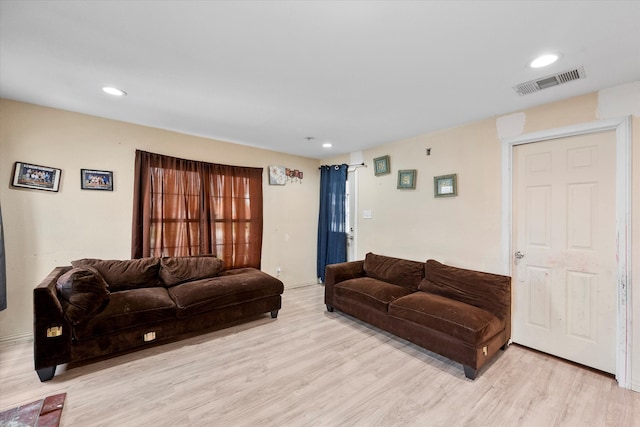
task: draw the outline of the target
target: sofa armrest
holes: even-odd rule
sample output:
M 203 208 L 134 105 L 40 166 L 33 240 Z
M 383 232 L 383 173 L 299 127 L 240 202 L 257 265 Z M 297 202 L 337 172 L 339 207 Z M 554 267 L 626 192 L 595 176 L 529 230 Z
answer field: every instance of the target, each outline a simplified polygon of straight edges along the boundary
M 334 288 L 335 284 L 351 279 L 365 276 L 364 265 L 364 260 L 357 261 L 353 261 L 327 265 L 325 269 L 325 303 L 328 308 L 333 306 L 333 302 Z
M 72 333 L 70 324 L 64 316 L 63 308 L 57 296 L 56 282 L 59 277 L 72 267 L 57 267 L 33 290 L 34 327 L 33 331 L 34 353 L 34 366 L 40 375 L 41 371 L 50 370 L 52 375 L 55 370 L 56 365 L 69 362 L 71 355 L 71 339 Z

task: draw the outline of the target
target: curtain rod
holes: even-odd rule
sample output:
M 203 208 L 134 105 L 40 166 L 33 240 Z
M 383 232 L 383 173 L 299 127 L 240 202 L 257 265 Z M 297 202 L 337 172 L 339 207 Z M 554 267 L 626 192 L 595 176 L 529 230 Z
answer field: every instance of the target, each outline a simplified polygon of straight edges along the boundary
M 353 172 L 354 171 L 358 168 L 361 167 L 367 167 L 367 165 L 363 162 L 364 163 L 352 164 L 348 165 L 348 172 L 351 171 Z
M 351 167 L 355 167 L 353 168 L 362 167 L 367 167 L 367 165 L 363 162 L 364 163 L 350 164 L 346 166 Z M 320 167 L 317 169 L 321 169 L 324 166 L 330 166 L 328 165 L 324 165 Z

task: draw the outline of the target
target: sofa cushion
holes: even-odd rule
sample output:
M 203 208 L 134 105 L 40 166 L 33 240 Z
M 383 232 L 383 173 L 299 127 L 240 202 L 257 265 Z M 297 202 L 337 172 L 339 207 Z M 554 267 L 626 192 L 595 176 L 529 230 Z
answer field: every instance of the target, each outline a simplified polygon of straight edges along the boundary
M 429 293 L 419 291 L 412 294 L 396 300 L 389 305 L 389 315 L 398 318 L 407 320 L 461 340 L 472 345 L 479 345 L 495 335 L 504 329 L 504 323 L 487 311 L 465 303 Z
M 255 268 L 243 268 L 226 271 L 216 277 L 187 282 L 167 289 L 170 296 L 177 305 L 177 317 L 186 317 L 229 306 L 276 295 L 283 294 L 284 286 L 281 281 Z
M 424 277 L 424 262 L 420 262 L 390 257 L 371 253 L 367 253 L 364 262 L 364 270 L 367 276 L 386 282 L 405 287 L 413 291 L 417 290 L 420 283 Z
M 74 327 L 74 336 L 79 341 L 115 332 L 129 328 L 175 318 L 175 305 L 164 287 L 153 287 L 128 290 L 112 293 L 108 304 L 103 311 L 90 318 L 84 323 Z
M 160 265 L 159 276 L 165 286 L 173 286 L 180 283 L 217 276 L 224 268 L 224 261 L 213 256 L 199 256 L 187 257 L 165 257 L 161 258 Z
M 511 303 L 510 278 L 511 277 L 448 266 L 433 260 L 428 260 L 425 265 L 425 279 L 420 283 L 419 290 L 439 295 L 466 303 L 486 310 L 503 319 L 508 315 Z
M 161 259 L 154 257 L 129 260 L 116 260 L 84 259 L 76 260 L 71 263 L 73 267 L 90 266 L 98 270 L 110 287 L 110 291 L 113 292 L 144 287 L 151 287 L 159 285 L 159 279 L 158 275 Z
M 405 287 L 396 285 L 369 277 L 350 279 L 336 284 L 334 290 L 335 297 L 347 299 L 375 309 L 382 312 L 387 312 L 389 303 L 401 297 L 411 294 L 413 291 Z
M 74 325 L 82 322 L 104 308 L 108 302 L 110 295 L 107 284 L 104 279 L 97 270 L 91 267 L 80 267 L 71 269 L 59 277 L 56 283 L 56 288 L 58 293 L 61 298 L 65 316 Z

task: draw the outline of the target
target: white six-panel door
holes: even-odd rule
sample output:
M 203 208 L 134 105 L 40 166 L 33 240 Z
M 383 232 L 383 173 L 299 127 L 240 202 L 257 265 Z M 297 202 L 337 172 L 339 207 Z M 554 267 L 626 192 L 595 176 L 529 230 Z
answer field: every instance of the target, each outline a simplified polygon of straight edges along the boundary
M 614 131 L 606 131 L 515 146 L 513 150 L 513 218 L 514 229 L 512 246 L 515 250 L 513 261 L 513 292 L 515 300 L 513 318 L 513 341 L 517 343 L 610 373 L 616 373 L 616 191 L 616 136 Z

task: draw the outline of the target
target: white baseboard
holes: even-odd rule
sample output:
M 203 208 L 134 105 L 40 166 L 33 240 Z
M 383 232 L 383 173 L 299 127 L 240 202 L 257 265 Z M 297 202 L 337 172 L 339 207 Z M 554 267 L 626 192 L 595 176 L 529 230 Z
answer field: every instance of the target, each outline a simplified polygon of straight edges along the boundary
M 19 343 L 25 343 L 32 342 L 33 338 L 32 333 L 23 333 L 25 334 L 8 335 L 10 336 L 0 337 L 0 347 L 18 344 Z
M 301 283 L 290 285 L 286 285 L 285 283 L 285 292 L 286 290 L 287 289 L 291 289 L 305 287 L 309 286 L 318 285 L 318 283 L 314 282 L 310 282 L 306 283 Z

